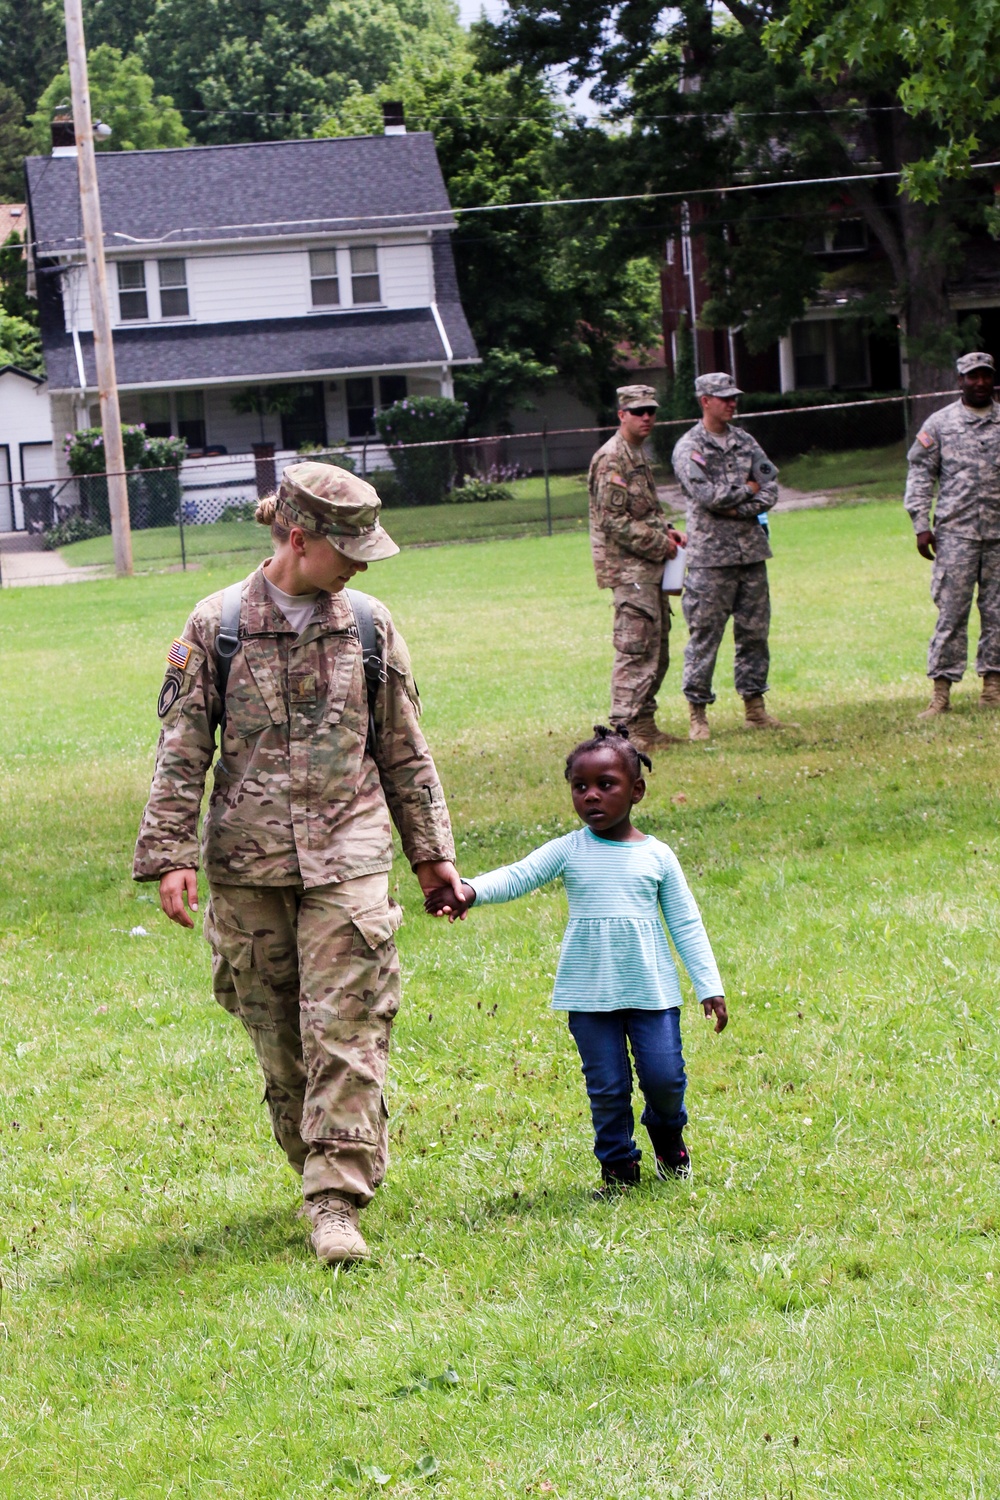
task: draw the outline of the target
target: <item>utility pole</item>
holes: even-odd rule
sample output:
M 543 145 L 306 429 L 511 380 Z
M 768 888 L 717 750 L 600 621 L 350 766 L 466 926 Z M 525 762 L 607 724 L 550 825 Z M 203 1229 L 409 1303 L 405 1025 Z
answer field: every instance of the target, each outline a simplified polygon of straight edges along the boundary
M 127 484 L 106 277 L 106 270 L 81 0 L 64 0 L 67 45 L 85 249 L 93 316 L 94 344 L 116 573 L 119 577 L 132 575 L 133 569 Z

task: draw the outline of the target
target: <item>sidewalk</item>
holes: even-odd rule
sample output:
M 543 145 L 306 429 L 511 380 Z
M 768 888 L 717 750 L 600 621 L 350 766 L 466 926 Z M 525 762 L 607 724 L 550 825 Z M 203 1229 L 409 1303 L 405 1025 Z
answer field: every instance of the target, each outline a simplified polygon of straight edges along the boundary
M 45 551 L 40 536 L 23 532 L 0 533 L 0 583 L 2 587 L 46 585 L 83 581 L 108 576 L 108 569 L 102 565 L 72 568 L 62 558 L 58 551 Z
M 842 505 L 866 503 L 866 496 L 851 496 L 849 490 L 830 493 L 818 492 L 806 492 L 790 488 L 779 483 L 779 498 L 772 510 L 777 513 Z M 675 483 L 657 486 L 657 496 L 663 506 L 674 514 L 681 514 L 687 509 L 681 488 Z

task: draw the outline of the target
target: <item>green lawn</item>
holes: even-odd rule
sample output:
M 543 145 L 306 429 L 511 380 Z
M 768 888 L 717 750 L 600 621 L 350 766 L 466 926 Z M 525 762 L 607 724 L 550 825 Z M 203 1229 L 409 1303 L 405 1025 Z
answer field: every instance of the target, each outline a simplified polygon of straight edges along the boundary
M 686 1006 L 692 1185 L 654 1183 L 614 1206 L 590 1201 L 596 1172 L 576 1051 L 546 1004 L 566 907 L 559 889 L 477 913 L 454 930 L 421 917 L 414 878 L 398 864 L 406 997 L 395 1035 L 390 1100 L 394 1157 L 389 1180 L 363 1221 L 376 1260 L 349 1274 L 325 1272 L 309 1254 L 292 1179 L 270 1138 L 247 1038 L 210 999 L 208 952 L 200 937 L 171 928 L 127 872 L 156 737 L 155 702 L 167 647 L 194 600 L 242 571 L 209 555 L 201 572 L 0 594 L 0 1060 L 0 1496 L 20 1500 L 158 1500 L 162 1497 L 317 1500 L 341 1493 L 467 1500 L 549 1494 L 567 1500 L 905 1500 L 995 1496 L 1000 1465 L 1000 1256 L 997 754 L 1000 722 L 977 711 L 968 679 L 948 720 L 921 725 L 929 582 L 898 504 L 776 517 L 772 707 L 800 727 L 761 738 L 739 730 L 728 645 L 719 664 L 713 742 L 660 757 L 639 822 L 676 847 L 704 912 L 726 982 L 733 1020 L 721 1038 Z M 407 552 L 367 575 L 407 634 L 467 873 L 476 874 L 574 825 L 561 767 L 567 748 L 607 713 L 610 604 L 594 587 L 584 535 Z M 684 726 L 676 662 L 661 718 Z
M 462 503 L 385 510 L 383 519 L 392 536 L 403 546 L 427 545 L 459 540 L 485 540 L 495 536 L 544 531 L 547 525 L 544 479 L 538 476 L 512 482 L 513 500 L 478 504 Z M 258 524 L 251 522 L 224 522 L 184 528 L 187 559 L 203 569 L 209 561 L 252 560 L 261 547 L 264 533 Z M 584 529 L 586 522 L 588 500 L 585 476 L 555 475 L 550 479 L 550 501 L 554 530 Z M 132 532 L 134 562 L 138 571 L 162 569 L 180 564 L 180 541 L 177 527 L 164 527 Z M 61 549 L 61 555 L 72 567 L 113 564 L 113 550 L 110 535 L 71 544 Z
M 805 491 L 819 491 L 838 494 L 844 497 L 900 501 L 905 487 L 906 477 L 906 445 L 900 442 L 886 447 L 838 452 L 813 452 L 787 462 L 781 465 L 781 482 L 791 487 Z

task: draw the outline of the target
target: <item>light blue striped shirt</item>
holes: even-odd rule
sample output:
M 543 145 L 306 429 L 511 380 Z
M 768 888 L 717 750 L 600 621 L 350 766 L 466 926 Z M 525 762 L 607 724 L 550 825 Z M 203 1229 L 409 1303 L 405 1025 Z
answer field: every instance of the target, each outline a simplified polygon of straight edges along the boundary
M 475 906 L 511 901 L 561 876 L 566 889 L 570 914 L 560 953 L 552 1003 L 555 1010 L 608 1011 L 624 1008 L 661 1009 L 680 1007 L 682 999 L 676 967 L 659 916 L 660 911 L 700 1000 L 724 994 L 716 962 L 697 906 L 673 850 L 650 835 L 640 843 L 604 840 L 585 827 L 541 846 L 518 863 L 489 872 L 468 882 L 476 892 Z

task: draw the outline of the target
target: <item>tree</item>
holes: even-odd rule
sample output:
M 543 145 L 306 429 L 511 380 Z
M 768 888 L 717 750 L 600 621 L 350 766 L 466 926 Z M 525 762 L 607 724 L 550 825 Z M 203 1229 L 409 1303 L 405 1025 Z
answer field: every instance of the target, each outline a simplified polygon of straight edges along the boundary
M 705 0 L 683 0 L 679 9 L 630 0 L 618 5 L 569 0 L 555 13 L 543 0 L 514 0 L 506 20 L 490 34 L 498 55 L 530 56 L 535 67 L 562 64 L 577 83 L 592 79 L 594 95 L 618 124 L 604 188 L 689 191 L 706 208 L 695 229 L 706 237 L 712 298 L 702 318 L 713 325 L 742 324 L 750 348 L 761 348 L 803 311 L 820 284 L 821 266 L 805 249 L 812 233 L 839 210 L 863 216 L 891 266 L 891 286 L 871 289 L 865 307 L 897 310 L 905 333 L 912 390 L 938 389 L 960 338 L 945 290 L 963 235 L 985 225 L 989 184 L 960 186 L 939 176 L 938 202 L 921 201 L 885 177 L 839 189 L 819 187 L 702 198 L 704 187 L 880 172 L 905 172 L 948 145 L 947 128 L 926 113 L 912 120 L 900 109 L 908 87 L 905 71 L 885 47 L 870 70 L 844 68 L 846 30 L 826 52 L 823 79 L 808 71 L 792 32 L 780 27 L 796 5 L 809 14 L 816 47 L 829 34 L 822 29 L 850 10 L 863 17 L 862 0 L 778 0 L 766 8 L 744 0 L 726 0 L 728 15 Z M 633 210 L 633 225 L 661 231 L 677 226 L 668 209 L 650 202 Z M 859 55 L 868 56 L 858 32 Z
M 0 365 L 11 364 L 31 373 L 44 374 L 44 367 L 40 337 L 37 329 L 25 319 L 8 313 L 0 307 Z
M 0 0 L 0 83 L 13 90 L 28 112 L 33 110 L 43 89 L 64 60 L 66 53 L 63 7 L 55 0 Z
M 154 82 L 135 55 L 124 56 L 118 48 L 101 43 L 89 52 L 88 63 L 92 115 L 112 128 L 111 138 L 95 142 L 98 150 L 127 150 L 182 146 L 188 143 L 188 132 L 170 97 L 154 94 Z M 44 90 L 30 119 L 35 149 L 42 154 L 50 149 L 50 121 L 56 109 L 69 101 L 71 96 L 69 74 L 67 65 L 59 71 Z
M 10 87 L 0 84 L 0 199 L 9 202 L 22 201 L 24 194 L 23 159 L 28 149 L 29 133 L 24 123 L 24 107 L 21 100 Z
M 647 266 L 623 275 L 622 260 L 605 256 L 605 235 L 593 226 L 538 207 L 460 217 L 453 241 L 462 298 L 483 362 L 456 374 L 458 392 L 468 404 L 473 431 L 504 422 L 513 404 L 525 404 L 546 378 L 560 371 L 593 406 L 611 402 L 617 345 L 626 341 L 639 348 L 657 339 L 657 319 Z M 476 55 L 467 51 L 435 65 L 412 62 L 371 95 L 356 90 L 317 134 L 346 134 L 381 129 L 381 100 L 401 99 L 410 128 L 431 130 L 452 204 L 457 208 L 520 203 L 561 196 L 572 189 L 571 164 L 583 154 L 580 137 L 586 129 L 573 119 L 541 78 L 514 67 L 493 71 L 478 65 Z
M 159 0 L 138 46 L 158 86 L 167 90 L 187 116 L 197 140 L 208 143 L 273 139 L 307 135 L 355 90 L 372 91 L 408 57 L 437 56 L 462 43 L 453 0 L 268 0 Z

